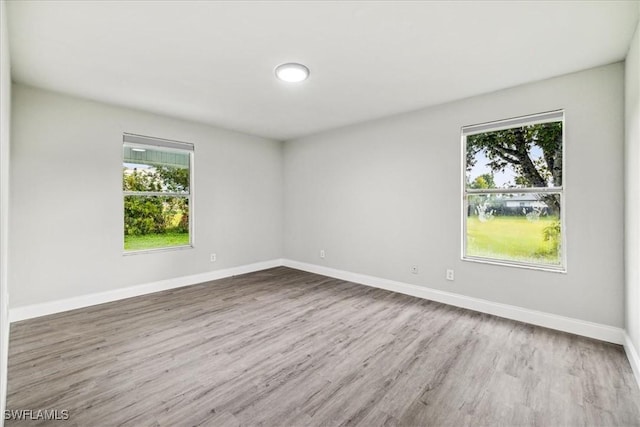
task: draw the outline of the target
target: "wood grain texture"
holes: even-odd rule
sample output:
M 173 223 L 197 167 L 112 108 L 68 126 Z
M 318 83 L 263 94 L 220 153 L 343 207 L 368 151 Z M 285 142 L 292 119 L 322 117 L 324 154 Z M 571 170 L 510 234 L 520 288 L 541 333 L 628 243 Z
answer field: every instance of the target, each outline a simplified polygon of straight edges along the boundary
M 70 420 L 53 424 L 69 426 L 389 426 L 640 425 L 640 394 L 622 347 L 395 293 L 283 267 L 24 321 L 12 325 L 10 341 L 8 409 L 69 409 Z M 7 425 L 35 425 L 39 422 L 7 421 Z

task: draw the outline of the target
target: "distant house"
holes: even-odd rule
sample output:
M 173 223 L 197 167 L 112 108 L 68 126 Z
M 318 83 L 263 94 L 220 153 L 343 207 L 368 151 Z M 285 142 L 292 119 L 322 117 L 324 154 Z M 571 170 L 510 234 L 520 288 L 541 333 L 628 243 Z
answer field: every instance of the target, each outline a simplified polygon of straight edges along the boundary
M 487 199 L 477 199 L 469 202 L 467 215 L 478 215 L 482 212 L 491 213 L 499 215 L 518 215 L 527 214 L 535 210 L 541 213 L 548 213 L 549 205 L 540 199 L 538 194 L 523 194 L 510 197 L 499 197 Z
M 547 208 L 548 206 L 544 201 L 539 200 L 537 196 L 532 194 L 524 194 L 519 196 L 515 196 L 504 200 L 504 205 L 508 208 Z

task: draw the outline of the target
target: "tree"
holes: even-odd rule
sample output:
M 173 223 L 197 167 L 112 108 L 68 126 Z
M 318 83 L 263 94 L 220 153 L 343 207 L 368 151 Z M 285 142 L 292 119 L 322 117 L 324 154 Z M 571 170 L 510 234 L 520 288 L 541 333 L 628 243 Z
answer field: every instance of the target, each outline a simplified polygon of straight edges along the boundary
M 177 193 L 186 192 L 189 190 L 189 169 L 187 168 L 172 167 L 164 165 L 154 165 L 156 175 L 166 191 Z
M 476 155 L 482 151 L 489 160 L 488 167 L 494 172 L 504 171 L 506 167 L 511 167 L 517 175 L 515 184 L 530 187 L 538 187 L 561 186 L 563 181 L 562 170 L 562 122 L 552 122 L 525 126 L 471 135 L 467 136 L 467 167 L 469 171 L 476 164 Z M 559 203 L 557 197 L 549 196 L 542 196 L 546 203 L 555 211 L 559 211 Z M 543 154 L 538 158 L 532 158 L 531 152 L 536 146 Z
M 124 202 L 125 234 L 130 235 L 139 235 L 163 233 L 166 225 L 163 200 L 159 197 L 147 196 L 126 196 Z M 148 170 L 139 170 L 135 169 L 131 172 L 127 174 L 127 169 L 123 167 L 123 190 L 128 191 L 161 191 L 161 186 L 154 171 Z
M 125 197 L 125 234 L 130 235 L 161 234 L 166 232 L 170 229 L 180 232 L 189 232 L 188 211 L 187 197 L 157 196 L 148 196 L 132 195 Z M 189 170 L 185 168 L 172 167 L 164 165 L 150 165 L 150 168 L 131 171 L 123 167 L 123 187 L 124 191 L 164 192 L 181 193 L 189 191 Z M 180 215 L 178 222 L 175 224 L 176 215 Z
M 476 189 L 484 189 L 497 188 L 494 179 L 493 174 L 487 173 L 488 174 L 483 174 L 477 177 L 476 177 L 474 181 L 470 183 L 469 188 Z
M 514 128 L 471 135 L 467 137 L 467 164 L 469 169 L 476 164 L 475 155 L 483 150 L 490 161 L 487 165 L 495 172 L 502 171 L 508 166 L 512 167 L 517 174 L 531 186 L 542 187 L 562 185 L 562 124 L 557 122 L 518 127 Z M 530 155 L 531 149 L 537 145 L 542 151 L 542 159 L 532 159 Z
M 158 178 L 162 183 L 166 191 L 177 193 L 184 193 L 189 192 L 190 172 L 188 168 L 173 167 L 162 165 L 155 165 L 156 174 Z M 187 198 L 181 197 L 172 197 L 166 201 L 168 208 L 167 218 L 173 218 L 177 215 L 180 215 L 175 231 L 185 233 L 189 231 L 189 208 Z

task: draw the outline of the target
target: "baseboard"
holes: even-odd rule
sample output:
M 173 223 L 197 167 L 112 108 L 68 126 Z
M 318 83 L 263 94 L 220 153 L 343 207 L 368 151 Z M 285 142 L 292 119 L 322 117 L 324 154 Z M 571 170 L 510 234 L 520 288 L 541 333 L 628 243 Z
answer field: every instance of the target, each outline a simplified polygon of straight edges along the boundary
M 198 274 L 180 277 L 109 291 L 37 304 L 13 308 L 9 310 L 9 322 L 14 322 L 85 307 L 114 301 L 123 299 L 181 287 L 253 272 L 283 265 L 281 259 L 266 261 Z
M 632 369 L 637 383 L 640 389 L 640 358 L 637 351 L 630 338 L 628 334 L 625 331 L 625 337 L 624 348 L 628 359 Z
M 284 259 L 282 264 L 288 267 L 391 291 L 439 302 L 501 317 L 600 340 L 617 344 L 625 344 L 625 331 L 621 328 L 596 323 L 562 316 L 486 300 L 395 281 L 296 261 Z
M 43 303 L 13 308 L 9 312 L 10 322 L 14 322 L 89 306 L 205 282 L 280 266 L 284 266 L 387 290 L 426 299 L 497 316 L 618 344 L 628 347 L 625 330 L 619 328 L 500 303 L 400 282 L 286 259 L 276 259 L 268 261 L 154 282 L 120 289 Z M 636 350 L 631 346 L 627 354 L 635 358 L 632 364 L 636 373 L 640 368 Z

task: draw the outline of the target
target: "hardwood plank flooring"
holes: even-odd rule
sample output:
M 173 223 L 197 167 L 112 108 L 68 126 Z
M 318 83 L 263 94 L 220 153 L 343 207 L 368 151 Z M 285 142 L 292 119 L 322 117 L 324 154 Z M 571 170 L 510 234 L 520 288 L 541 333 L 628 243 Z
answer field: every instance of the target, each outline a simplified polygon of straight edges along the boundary
M 511 426 L 521 425 L 558 426 L 588 425 L 640 426 L 640 394 L 622 347 L 399 294 L 282 267 L 15 323 L 11 328 L 7 409 L 67 409 L 71 419 L 53 424 L 69 426 Z M 38 421 L 6 421 L 7 425 L 38 425 Z

